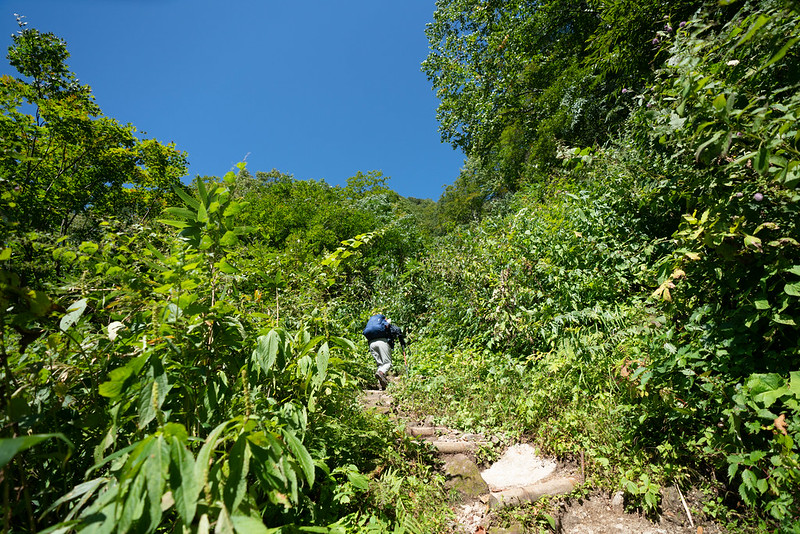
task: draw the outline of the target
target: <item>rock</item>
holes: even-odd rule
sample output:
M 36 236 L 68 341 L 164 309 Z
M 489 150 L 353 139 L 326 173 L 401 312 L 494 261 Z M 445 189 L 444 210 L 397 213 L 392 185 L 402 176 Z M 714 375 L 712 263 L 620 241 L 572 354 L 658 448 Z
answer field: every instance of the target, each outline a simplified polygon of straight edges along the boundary
M 572 491 L 577 482 L 576 477 L 566 477 L 564 478 L 558 478 L 524 487 L 518 488 L 514 488 L 491 494 L 490 505 L 490 509 L 495 509 L 523 504 L 532 503 L 547 495 L 559 495 L 568 493 Z
M 611 500 L 610 504 L 612 508 L 616 510 L 622 510 L 624 505 L 624 491 L 619 491 L 614 494 Z
M 455 454 L 469 452 L 473 451 L 477 448 L 477 444 L 475 442 L 453 441 L 433 441 L 432 444 L 441 454 Z
M 425 418 L 423 422 L 423 426 L 435 426 L 435 421 L 434 416 L 430 415 Z
M 464 454 L 457 454 L 445 460 L 444 470 L 447 478 L 446 485 L 449 489 L 454 489 L 467 498 L 473 498 L 478 497 L 483 494 L 488 493 L 488 486 L 481 476 L 477 464 Z
M 482 473 L 483 478 L 489 484 L 491 491 L 495 492 L 515 487 L 526 487 L 538 482 L 553 474 L 557 466 L 555 461 L 539 457 L 532 446 L 525 444 L 519 444 L 509 448 L 500 459 Z
M 524 525 L 517 523 L 513 523 L 507 528 L 495 527 L 489 528 L 488 534 L 525 534 L 526 531 Z
M 428 426 L 407 426 L 406 429 L 408 433 L 412 436 L 416 437 L 423 436 L 431 436 L 435 435 L 435 428 Z

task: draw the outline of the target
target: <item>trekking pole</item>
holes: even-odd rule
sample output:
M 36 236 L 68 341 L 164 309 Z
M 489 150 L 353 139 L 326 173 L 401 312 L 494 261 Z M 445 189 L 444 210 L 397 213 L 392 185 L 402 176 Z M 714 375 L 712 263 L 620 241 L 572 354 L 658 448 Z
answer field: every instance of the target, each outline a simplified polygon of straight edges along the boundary
M 405 365 L 405 375 L 408 376 L 409 376 L 409 369 L 407 356 L 405 347 L 404 349 L 403 347 L 403 353 Z

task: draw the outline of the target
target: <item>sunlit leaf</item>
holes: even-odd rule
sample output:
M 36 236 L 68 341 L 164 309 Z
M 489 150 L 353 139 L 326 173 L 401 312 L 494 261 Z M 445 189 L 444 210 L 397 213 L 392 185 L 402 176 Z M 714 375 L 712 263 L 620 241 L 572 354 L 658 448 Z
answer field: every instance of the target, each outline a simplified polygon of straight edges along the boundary
M 51 433 L 49 434 L 35 434 L 21 437 L 11 438 L 0 438 L 0 469 L 4 467 L 15 455 L 36 445 L 43 441 L 53 438 L 59 439 L 65 442 L 71 449 L 74 448 L 71 442 L 61 433 Z
M 800 296 L 800 282 L 796 282 L 792 283 L 787 283 L 784 287 L 784 292 L 789 295 L 794 296 Z
M 236 515 L 231 516 L 231 521 L 237 534 L 274 534 L 280 531 L 280 528 L 267 528 L 261 518 L 248 516 Z
M 247 477 L 248 477 L 251 454 L 248 440 L 246 435 L 241 434 L 231 449 L 228 459 L 228 464 L 229 474 L 223 489 L 223 497 L 226 507 L 231 510 L 236 510 L 240 503 L 244 497 L 247 487 Z
M 59 326 L 62 331 L 65 331 L 75 324 L 83 314 L 87 306 L 87 301 L 85 298 L 77 301 L 68 308 L 67 312 L 61 320 Z
M 172 489 L 176 508 L 185 524 L 191 524 L 195 516 L 197 502 L 196 498 L 200 491 L 201 481 L 197 479 L 194 458 L 177 437 L 173 436 L 170 441 L 170 459 L 172 463 L 169 473 L 169 484 Z
M 294 456 L 298 461 L 309 484 L 312 487 L 315 479 L 315 469 L 313 461 L 307 450 L 294 434 L 294 433 L 287 429 L 283 429 L 283 435 Z
M 191 209 L 197 210 L 200 204 L 197 199 L 194 198 L 188 194 L 179 186 L 176 185 L 172 187 L 174 191 Z

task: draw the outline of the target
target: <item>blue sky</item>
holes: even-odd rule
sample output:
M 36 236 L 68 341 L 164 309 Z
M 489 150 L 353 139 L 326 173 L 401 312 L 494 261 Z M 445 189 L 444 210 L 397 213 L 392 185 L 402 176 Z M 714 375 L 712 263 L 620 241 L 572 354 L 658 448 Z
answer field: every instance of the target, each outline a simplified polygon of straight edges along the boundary
M 437 101 L 420 66 L 429 51 L 424 27 L 432 18 L 435 1 L 331 0 L 0 0 L 0 42 L 4 55 L 17 28 L 14 13 L 25 15 L 29 26 L 65 39 L 71 56 L 67 63 L 83 83 L 90 85 L 104 114 L 137 127 L 144 137 L 170 142 L 188 153 L 191 175 L 222 175 L 245 157 L 250 172 L 277 169 L 301 179 L 322 179 L 332 184 L 342 184 L 358 171 L 380 170 L 391 178 L 389 185 L 402 195 L 438 200 L 445 185 L 453 183 L 463 163 L 463 155 L 440 141 L 435 113 Z M 17 74 L 3 59 L 0 74 Z

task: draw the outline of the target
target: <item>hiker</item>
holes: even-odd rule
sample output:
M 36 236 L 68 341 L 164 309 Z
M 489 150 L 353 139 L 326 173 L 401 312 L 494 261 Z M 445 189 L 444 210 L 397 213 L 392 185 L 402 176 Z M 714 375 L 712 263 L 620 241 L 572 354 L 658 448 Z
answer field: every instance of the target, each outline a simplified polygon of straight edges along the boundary
M 382 314 L 374 314 L 370 318 L 362 334 L 367 338 L 369 346 L 369 350 L 376 362 L 377 368 L 375 375 L 379 384 L 379 389 L 385 390 L 388 384 L 388 380 L 386 374 L 392 367 L 391 355 L 397 339 L 405 355 L 405 337 L 401 329 L 395 325 L 391 324 L 391 320 L 387 318 Z

